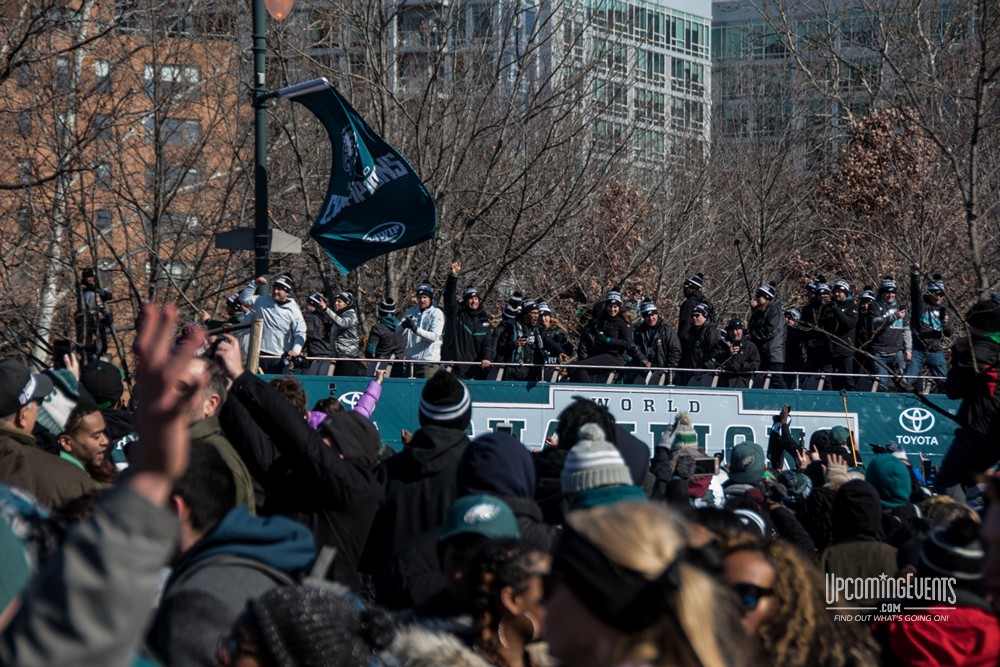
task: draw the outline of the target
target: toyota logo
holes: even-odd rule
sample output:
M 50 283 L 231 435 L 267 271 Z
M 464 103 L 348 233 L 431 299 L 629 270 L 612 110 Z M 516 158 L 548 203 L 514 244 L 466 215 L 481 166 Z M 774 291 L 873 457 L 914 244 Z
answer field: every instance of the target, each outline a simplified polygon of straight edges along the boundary
M 935 417 L 929 410 L 919 407 L 913 407 L 903 410 L 899 417 L 899 422 L 902 428 L 910 433 L 919 434 L 925 433 L 933 428 L 935 424 Z
M 338 400 L 349 408 L 353 409 L 363 394 L 362 392 L 355 391 L 346 393 L 344 395 L 340 396 Z

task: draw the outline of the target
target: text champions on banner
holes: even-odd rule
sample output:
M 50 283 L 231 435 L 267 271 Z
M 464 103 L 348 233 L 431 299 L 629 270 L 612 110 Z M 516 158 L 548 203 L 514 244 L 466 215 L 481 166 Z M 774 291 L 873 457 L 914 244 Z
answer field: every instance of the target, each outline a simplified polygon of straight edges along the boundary
M 317 79 L 278 90 L 277 95 L 299 102 L 309 109 L 323 124 L 331 144 L 332 160 L 330 179 L 321 211 L 309 233 L 327 253 L 341 272 L 345 274 L 373 258 L 392 251 L 415 245 L 432 237 L 436 227 L 437 214 L 435 205 L 422 181 L 405 158 L 374 132 L 353 108 L 326 79 Z

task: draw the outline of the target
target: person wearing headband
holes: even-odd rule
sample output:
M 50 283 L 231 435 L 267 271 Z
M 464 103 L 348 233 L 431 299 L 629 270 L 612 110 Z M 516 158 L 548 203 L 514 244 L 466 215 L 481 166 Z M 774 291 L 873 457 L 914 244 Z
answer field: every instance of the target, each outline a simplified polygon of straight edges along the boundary
M 682 519 L 665 506 L 648 503 L 623 502 L 570 513 L 554 553 L 552 567 L 553 586 L 546 600 L 546 633 L 550 654 L 566 667 L 598 667 L 639 663 L 652 666 L 685 665 L 708 667 L 742 665 L 747 659 L 735 598 L 708 574 L 684 560 L 685 546 Z

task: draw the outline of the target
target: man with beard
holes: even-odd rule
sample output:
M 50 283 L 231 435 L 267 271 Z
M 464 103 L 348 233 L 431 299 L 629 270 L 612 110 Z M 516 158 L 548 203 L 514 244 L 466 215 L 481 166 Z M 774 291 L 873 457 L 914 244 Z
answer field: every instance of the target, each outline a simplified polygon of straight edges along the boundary
M 108 456 L 108 447 L 109 441 L 105 431 L 105 421 L 99 407 L 93 403 L 78 403 L 70 413 L 63 433 L 59 436 L 57 441 L 60 449 L 59 456 L 87 472 L 94 481 L 108 483 L 113 482 L 116 476 L 116 469 Z
M 216 360 L 203 357 L 196 357 L 190 361 L 185 371 L 178 379 L 178 389 L 185 393 L 190 391 L 192 387 L 200 387 L 192 401 L 188 419 L 190 427 L 190 436 L 192 441 L 201 441 L 211 445 L 217 450 L 230 469 L 236 484 L 237 504 L 244 505 L 253 513 L 256 505 L 252 479 L 244 462 L 222 431 L 218 415 L 219 409 L 226 399 L 228 390 L 228 380 L 223 369 Z M 207 380 L 201 379 L 207 375 Z
M 455 364 L 452 369 L 453 375 L 459 379 L 468 378 L 476 379 L 483 377 L 483 369 L 489 364 L 486 356 L 487 346 L 492 330 L 490 320 L 482 305 L 480 295 L 476 287 L 466 286 L 460 302 L 456 297 L 458 277 L 462 269 L 462 264 L 458 261 L 451 263 L 451 271 L 445 283 L 443 305 L 445 317 L 444 338 L 442 357 L 443 361 L 464 362 L 478 362 L 481 366 Z

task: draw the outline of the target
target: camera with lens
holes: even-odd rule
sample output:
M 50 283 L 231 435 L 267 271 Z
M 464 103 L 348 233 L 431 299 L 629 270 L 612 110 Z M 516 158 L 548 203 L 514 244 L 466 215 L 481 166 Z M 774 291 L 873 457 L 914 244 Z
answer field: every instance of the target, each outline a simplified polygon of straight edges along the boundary
M 304 370 L 310 366 L 311 362 L 306 356 L 301 354 L 297 356 L 291 357 L 286 353 L 283 357 L 284 364 L 291 370 Z

